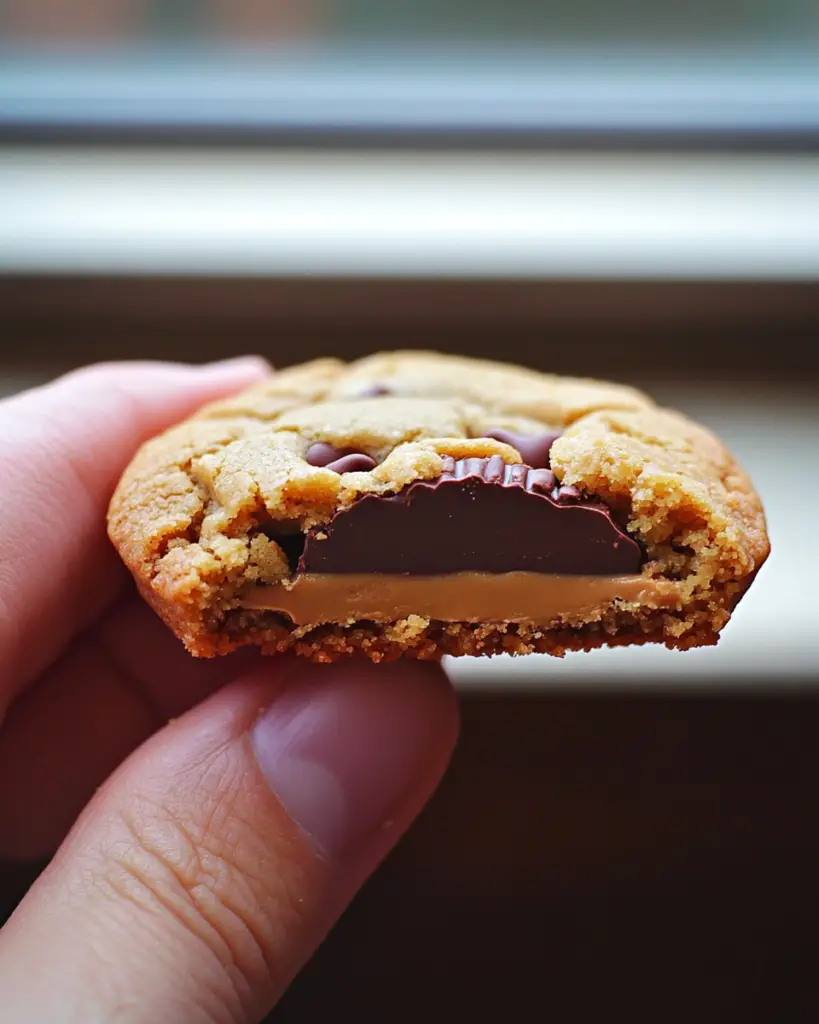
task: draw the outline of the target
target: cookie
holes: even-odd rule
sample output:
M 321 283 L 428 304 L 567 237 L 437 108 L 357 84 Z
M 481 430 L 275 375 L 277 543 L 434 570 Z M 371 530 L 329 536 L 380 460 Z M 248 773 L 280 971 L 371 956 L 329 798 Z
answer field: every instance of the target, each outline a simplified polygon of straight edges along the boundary
M 320 662 L 359 652 L 376 661 L 397 658 L 587 650 L 602 646 L 657 642 L 680 649 L 713 644 L 770 551 L 763 508 L 747 476 L 712 434 L 632 388 L 588 380 L 563 378 L 497 363 L 418 352 L 377 354 L 349 365 L 328 358 L 286 370 L 240 395 L 205 407 L 195 417 L 145 444 L 122 477 L 109 508 L 109 534 L 144 596 L 195 656 L 213 656 L 250 643 L 269 653 L 291 650 Z

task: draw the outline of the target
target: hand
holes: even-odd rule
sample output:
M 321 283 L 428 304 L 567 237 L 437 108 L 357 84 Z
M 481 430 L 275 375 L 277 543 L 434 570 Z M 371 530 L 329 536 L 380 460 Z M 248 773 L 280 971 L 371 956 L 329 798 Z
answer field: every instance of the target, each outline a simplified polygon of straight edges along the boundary
M 351 660 L 330 667 L 244 652 L 208 662 L 196 662 L 136 595 L 104 533 L 105 506 L 119 474 L 141 442 L 210 400 L 252 383 L 268 370 L 260 360 L 245 359 L 199 368 L 162 364 L 104 364 L 0 403 L 0 858 L 57 853 L 0 933 L 0 1003 L 2 1019 L 20 1024 L 105 1021 L 256 1022 L 268 1011 L 356 891 L 418 813 L 442 774 L 454 744 L 458 720 L 453 694 L 438 666 L 414 662 L 379 667 Z

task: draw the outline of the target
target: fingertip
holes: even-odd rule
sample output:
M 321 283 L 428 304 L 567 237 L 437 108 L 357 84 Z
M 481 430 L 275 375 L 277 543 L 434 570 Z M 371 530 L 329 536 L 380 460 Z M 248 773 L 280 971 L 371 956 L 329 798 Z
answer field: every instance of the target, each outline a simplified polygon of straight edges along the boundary
M 113 360 L 97 362 L 71 371 L 53 381 L 51 386 L 71 390 L 88 386 L 97 391 L 113 388 L 128 388 L 138 393 L 169 386 L 186 390 L 206 388 L 206 396 L 213 394 L 226 394 L 257 382 L 272 372 L 272 365 L 262 356 L 250 354 L 206 363 L 186 363 L 171 361 L 139 360 Z
M 434 790 L 451 756 L 458 730 L 457 702 L 449 681 L 439 664 L 405 661 L 383 665 L 347 660 L 330 665 L 289 663 L 282 681 L 282 690 L 255 723 L 252 734 L 257 761 L 266 780 L 292 819 L 308 834 L 320 852 L 333 861 L 363 860 L 370 869 L 404 830 Z M 394 832 L 385 843 L 377 838 L 386 827 Z
M 244 379 L 248 377 L 252 379 L 263 377 L 273 373 L 273 366 L 265 357 L 255 354 L 248 354 L 203 364 L 196 367 L 201 377 L 229 380 L 235 377 Z

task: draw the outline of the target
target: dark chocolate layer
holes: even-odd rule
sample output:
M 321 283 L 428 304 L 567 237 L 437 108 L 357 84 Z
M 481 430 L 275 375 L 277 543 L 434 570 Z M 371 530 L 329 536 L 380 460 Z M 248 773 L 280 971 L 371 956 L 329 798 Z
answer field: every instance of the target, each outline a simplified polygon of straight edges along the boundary
M 385 573 L 426 575 L 471 571 L 494 572 L 529 571 L 558 574 L 611 575 L 638 573 L 642 560 L 641 548 L 612 519 L 611 512 L 600 501 L 583 499 L 572 488 L 560 489 L 551 470 L 506 465 L 498 455 L 488 459 L 444 460 L 444 473 L 433 481 L 416 481 L 394 496 L 367 495 L 334 516 L 330 523 L 307 534 L 299 572 L 324 573 Z

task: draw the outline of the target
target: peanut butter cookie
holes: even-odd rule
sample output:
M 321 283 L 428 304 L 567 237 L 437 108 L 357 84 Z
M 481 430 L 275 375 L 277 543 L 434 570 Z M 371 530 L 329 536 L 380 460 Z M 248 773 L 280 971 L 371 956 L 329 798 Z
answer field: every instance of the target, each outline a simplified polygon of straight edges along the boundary
M 147 600 L 196 656 L 213 656 L 251 643 L 270 653 L 291 650 L 322 662 L 357 652 L 374 659 L 565 651 L 653 641 L 682 649 L 713 643 L 770 551 L 763 510 L 746 474 L 711 433 L 630 388 L 588 380 L 555 377 L 508 365 L 418 352 L 379 354 L 349 365 L 328 358 L 285 370 L 249 391 L 201 410 L 196 416 L 144 445 L 120 481 L 109 510 L 109 534 Z

